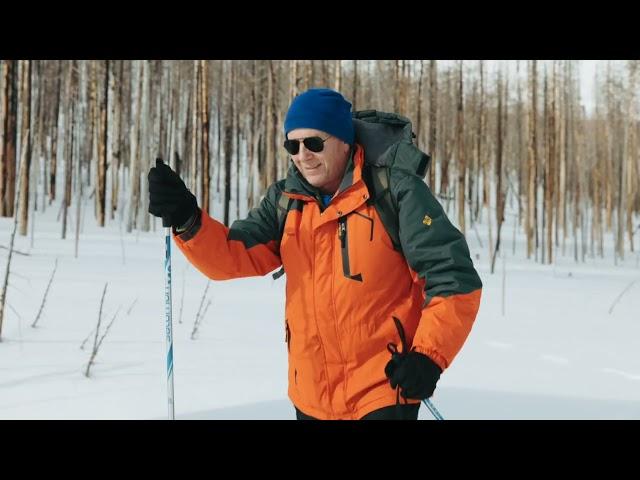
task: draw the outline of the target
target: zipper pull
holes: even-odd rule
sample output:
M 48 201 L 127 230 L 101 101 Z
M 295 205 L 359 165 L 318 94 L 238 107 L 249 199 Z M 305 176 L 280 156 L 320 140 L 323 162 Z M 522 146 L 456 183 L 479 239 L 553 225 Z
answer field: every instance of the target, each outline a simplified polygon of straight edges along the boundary
M 346 220 L 343 216 L 339 221 L 339 228 L 338 232 L 341 243 L 341 247 L 345 249 L 346 243 Z

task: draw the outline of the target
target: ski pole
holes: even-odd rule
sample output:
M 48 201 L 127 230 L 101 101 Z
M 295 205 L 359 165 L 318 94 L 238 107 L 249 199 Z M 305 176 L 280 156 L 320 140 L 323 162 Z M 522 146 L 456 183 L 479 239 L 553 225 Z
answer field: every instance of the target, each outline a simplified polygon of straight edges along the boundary
M 423 399 L 423 402 L 425 405 L 429 410 L 436 420 L 445 420 L 433 404 L 429 399 Z
M 168 415 L 170 420 L 175 420 L 174 397 L 173 364 L 173 349 L 172 326 L 172 306 L 171 283 L 171 223 L 169 218 L 163 216 L 162 221 L 165 232 L 165 326 L 166 342 L 167 364 L 168 409 Z

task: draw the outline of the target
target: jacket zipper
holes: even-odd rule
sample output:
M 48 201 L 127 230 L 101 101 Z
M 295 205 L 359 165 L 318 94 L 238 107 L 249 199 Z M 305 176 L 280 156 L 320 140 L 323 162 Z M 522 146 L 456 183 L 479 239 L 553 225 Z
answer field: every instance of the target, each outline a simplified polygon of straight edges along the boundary
M 362 275 L 359 273 L 351 276 L 349 261 L 348 245 L 347 236 L 347 216 L 339 217 L 338 224 L 338 235 L 340 239 L 343 271 L 344 276 L 352 280 L 362 282 Z

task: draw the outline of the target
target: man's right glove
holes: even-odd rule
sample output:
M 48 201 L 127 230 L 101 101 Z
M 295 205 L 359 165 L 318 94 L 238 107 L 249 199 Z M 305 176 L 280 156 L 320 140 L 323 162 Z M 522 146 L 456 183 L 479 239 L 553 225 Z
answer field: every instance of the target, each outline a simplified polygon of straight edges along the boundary
M 161 217 L 169 222 L 172 227 L 177 228 L 183 227 L 198 211 L 197 200 L 195 196 L 190 192 L 178 174 L 176 173 L 160 159 L 156 159 L 156 166 L 151 168 L 148 174 L 149 196 L 149 213 L 157 217 Z
M 401 389 L 401 395 L 405 398 L 420 399 L 420 400 L 428 398 L 432 396 L 442 371 L 438 365 L 426 355 L 415 351 L 411 351 L 405 354 L 394 354 L 385 367 L 385 374 L 389 378 L 392 390 L 399 386 Z

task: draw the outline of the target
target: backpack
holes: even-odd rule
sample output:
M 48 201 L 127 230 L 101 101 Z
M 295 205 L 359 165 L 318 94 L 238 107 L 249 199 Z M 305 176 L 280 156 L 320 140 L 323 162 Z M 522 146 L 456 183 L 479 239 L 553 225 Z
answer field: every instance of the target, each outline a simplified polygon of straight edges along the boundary
M 398 205 L 390 190 L 390 169 L 398 169 L 424 178 L 429 168 L 431 160 L 430 156 L 419 149 L 412 141 L 416 136 L 412 131 L 412 126 L 409 119 L 398 114 L 381 112 L 374 110 L 365 110 L 352 113 L 355 132 L 355 141 L 365 148 L 365 164 L 363 170 L 363 179 L 370 193 L 369 204 L 373 204 L 389 236 L 396 251 L 402 252 L 399 236 Z M 277 211 L 279 230 L 283 231 L 288 211 L 294 208 L 300 208 L 299 201 L 282 194 L 279 199 Z

